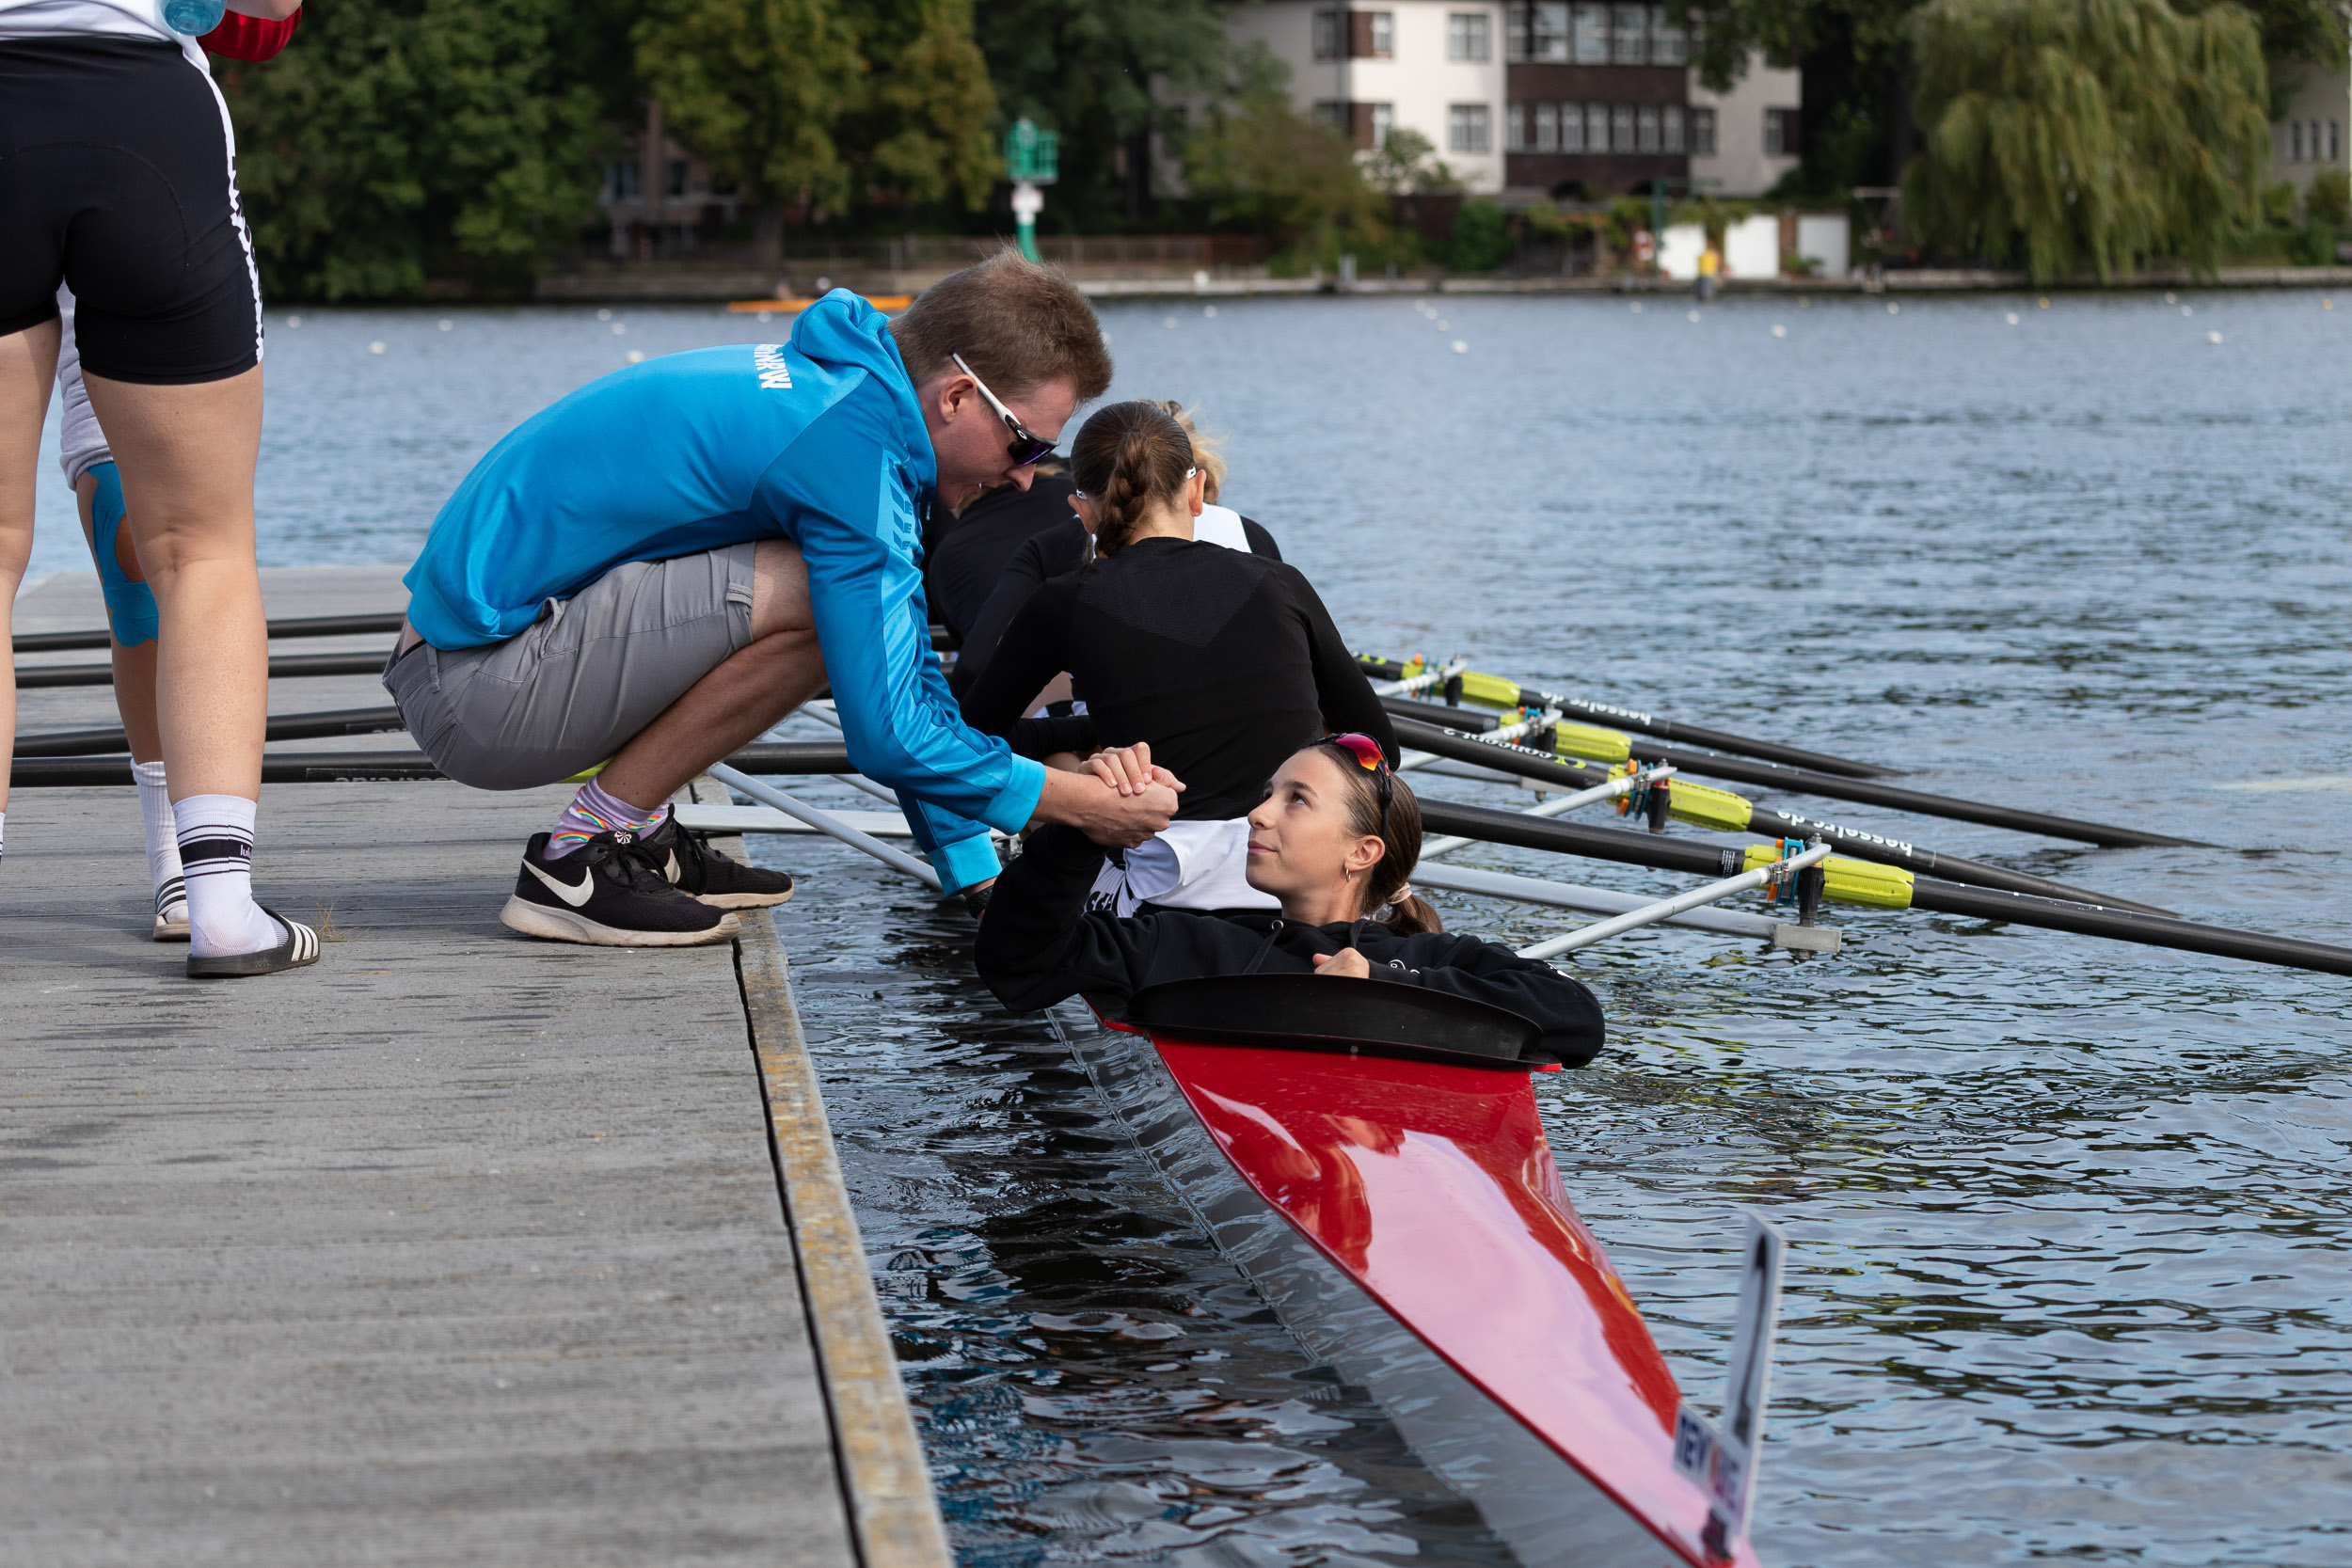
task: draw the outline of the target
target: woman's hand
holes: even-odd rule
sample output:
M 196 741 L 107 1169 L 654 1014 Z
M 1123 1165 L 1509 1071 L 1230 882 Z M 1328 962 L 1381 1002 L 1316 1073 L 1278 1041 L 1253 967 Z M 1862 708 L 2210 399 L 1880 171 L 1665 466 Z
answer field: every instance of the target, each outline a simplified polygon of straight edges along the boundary
M 1334 955 L 1313 955 L 1312 958 L 1318 976 L 1332 976 L 1368 978 L 1370 974 L 1369 962 L 1361 953 L 1351 946 Z
M 1182 793 L 1185 786 L 1171 772 L 1152 763 L 1149 743 L 1138 742 L 1131 746 L 1101 748 L 1086 759 L 1085 768 L 1121 796 L 1134 796 L 1155 784 Z

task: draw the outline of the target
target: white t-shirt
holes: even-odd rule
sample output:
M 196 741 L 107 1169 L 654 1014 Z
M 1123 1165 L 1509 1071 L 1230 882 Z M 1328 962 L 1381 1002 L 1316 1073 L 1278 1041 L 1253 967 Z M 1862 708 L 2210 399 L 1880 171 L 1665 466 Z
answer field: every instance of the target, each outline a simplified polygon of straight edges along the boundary
M 0 40 L 54 38 L 63 36 L 123 36 L 174 42 L 197 67 L 209 71 L 200 47 L 193 38 L 174 32 L 163 19 L 163 0 L 0 0 Z
M 1207 504 L 1194 520 L 1194 541 L 1211 543 L 1248 553 L 1250 546 L 1239 514 L 1229 508 L 1215 504 Z
M 1248 885 L 1246 876 L 1248 820 L 1245 817 L 1222 820 L 1179 821 L 1124 854 L 1125 869 L 1106 861 L 1089 897 L 1089 911 L 1128 916 L 1146 901 L 1164 908 L 1201 911 L 1279 908 L 1279 900 Z
M 62 404 L 59 460 L 69 487 L 94 465 L 112 461 L 110 450 L 91 406 L 83 379 L 74 330 L 74 300 L 70 289 L 61 285 L 57 292 L 62 331 L 56 374 Z

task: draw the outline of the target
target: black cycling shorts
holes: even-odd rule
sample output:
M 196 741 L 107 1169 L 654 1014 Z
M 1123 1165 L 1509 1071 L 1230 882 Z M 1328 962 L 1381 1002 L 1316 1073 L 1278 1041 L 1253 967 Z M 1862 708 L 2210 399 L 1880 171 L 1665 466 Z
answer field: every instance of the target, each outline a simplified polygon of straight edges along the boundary
M 226 110 L 208 75 L 169 42 L 98 35 L 0 42 L 0 336 L 24 330 L 58 314 L 55 294 L 61 280 L 74 291 L 76 337 L 86 372 L 111 380 L 155 385 L 204 383 L 231 377 L 256 365 L 262 353 L 262 309 L 251 243 L 236 193 Z

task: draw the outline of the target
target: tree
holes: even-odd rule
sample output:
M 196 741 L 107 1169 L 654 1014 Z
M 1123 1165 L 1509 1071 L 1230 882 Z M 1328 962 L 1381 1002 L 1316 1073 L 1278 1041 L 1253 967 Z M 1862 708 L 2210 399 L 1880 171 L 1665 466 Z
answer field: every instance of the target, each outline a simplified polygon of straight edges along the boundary
M 1347 251 L 1386 260 L 1393 242 L 1386 217 L 1387 198 L 1368 182 L 1353 149 L 1328 126 L 1300 117 L 1291 106 L 1279 75 L 1263 68 L 1271 62 L 1260 59 L 1234 102 L 1216 104 L 1184 146 L 1184 170 L 1191 193 L 1208 203 L 1211 220 L 1275 236 L 1290 247 L 1295 259 L 1327 264 Z
M 651 0 L 632 32 L 638 70 L 646 91 L 660 103 L 669 131 L 709 161 L 715 178 L 738 183 L 754 211 L 756 253 L 764 265 L 780 261 L 784 205 L 840 207 L 850 193 L 850 170 L 834 139 L 835 124 L 860 101 L 865 69 L 850 22 L 827 0 Z
M 594 214 L 602 132 L 594 90 L 563 76 L 556 42 L 575 15 L 564 0 L 503 0 L 490 7 L 463 0 L 341 0 L 308 16 L 294 47 L 266 65 L 219 65 L 239 143 L 239 174 L 265 289 L 272 296 L 322 299 L 417 297 L 430 276 L 458 274 L 496 290 L 522 290 L 552 246 L 569 240 Z
M 1436 157 L 1435 145 L 1423 135 L 1406 127 L 1391 130 L 1383 145 L 1362 163 L 1363 177 L 1372 186 L 1392 197 L 1457 193 L 1464 187 L 1443 161 Z
M 858 0 L 848 8 L 860 52 L 871 68 L 866 90 L 836 134 L 867 195 L 892 198 L 902 203 L 932 203 L 956 196 L 970 209 L 983 205 L 1001 174 L 992 131 L 997 105 L 984 58 L 973 37 L 972 0 Z
M 1057 130 L 1061 135 L 1061 178 L 1045 211 L 1048 223 L 1090 227 L 1145 217 L 1151 206 L 1151 168 L 1155 136 L 1162 146 L 1180 145 L 1187 134 L 1182 101 L 1220 92 L 1227 52 L 1224 24 L 1236 0 L 991 0 L 977 14 L 977 35 L 1005 114 Z
M 1972 255 L 2023 260 L 2037 280 L 2071 274 L 2087 262 L 2102 279 L 2144 257 L 2175 256 L 2211 271 L 2228 236 L 2249 220 L 2268 153 L 2266 75 L 2255 22 L 2233 6 L 2183 18 L 2161 0 L 1930 0 L 1914 23 L 1920 80 L 1915 105 L 1925 146 L 1904 175 L 1904 223 L 1918 237 Z

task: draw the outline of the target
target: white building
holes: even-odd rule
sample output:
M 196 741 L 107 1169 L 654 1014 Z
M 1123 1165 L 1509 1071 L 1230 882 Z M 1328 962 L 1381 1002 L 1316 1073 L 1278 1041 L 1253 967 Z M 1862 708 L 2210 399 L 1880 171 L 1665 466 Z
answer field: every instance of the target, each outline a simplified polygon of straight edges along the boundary
M 2314 178 L 2324 170 L 2352 168 L 2352 68 L 2339 67 L 2329 71 L 2299 61 L 2275 64 L 2274 74 L 2291 92 L 2283 118 L 2271 123 L 2273 176 L 2293 182 L 2299 192 L 2308 193 Z
M 1770 65 L 1759 52 L 1750 59 L 1748 70 L 1726 92 L 1718 94 L 1705 87 L 1692 68 L 1688 86 L 1690 116 L 1701 134 L 1692 137 L 1689 177 L 1695 192 L 1730 198 L 1757 197 L 1768 192 L 1801 162 L 1802 95 L 1800 71 L 1794 68 Z
M 1505 6 L 1499 0 L 1386 0 L 1375 6 L 1356 7 L 1325 0 L 1260 0 L 1232 12 L 1227 30 L 1237 45 L 1260 41 L 1290 68 L 1290 93 L 1299 110 L 1317 114 L 1343 130 L 1360 150 L 1376 150 L 1392 129 L 1408 128 L 1423 135 L 1469 192 L 1497 194 L 1504 185 L 1502 115 L 1504 102 L 1503 27 Z

